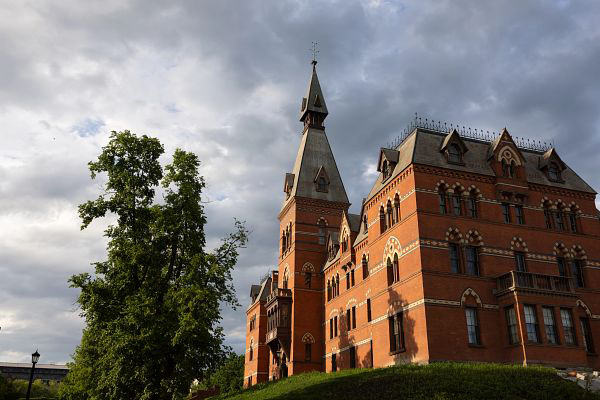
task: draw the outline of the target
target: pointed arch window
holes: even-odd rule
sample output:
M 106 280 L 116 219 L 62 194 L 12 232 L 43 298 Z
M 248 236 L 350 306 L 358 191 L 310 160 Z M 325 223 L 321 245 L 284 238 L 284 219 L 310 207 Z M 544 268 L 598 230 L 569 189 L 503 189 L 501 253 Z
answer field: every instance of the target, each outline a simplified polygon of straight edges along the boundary
M 456 188 L 452 196 L 452 204 L 453 214 L 457 216 L 461 216 L 462 214 L 462 197 L 460 191 Z
M 477 216 L 477 196 L 476 192 L 473 190 L 469 193 L 469 197 L 467 199 L 467 212 L 469 217 L 476 218 Z
M 576 211 L 572 206 L 568 214 L 569 227 L 572 233 L 577 233 L 578 231 L 577 216 Z
M 386 210 L 386 225 L 387 227 L 391 227 L 393 224 L 393 214 L 392 205 L 390 200 L 388 200 Z
M 363 254 L 362 259 L 362 267 L 363 279 L 365 279 L 369 276 L 368 263 L 367 258 L 365 254 Z
M 440 213 L 444 216 L 447 212 L 447 196 L 446 192 L 447 191 L 442 188 L 440 188 L 438 192 Z
M 576 287 L 580 288 L 584 288 L 585 287 L 585 283 L 583 271 L 583 263 L 584 262 L 580 259 L 576 258 L 571 261 L 571 267 Z
M 317 191 L 324 192 L 328 191 L 327 190 L 327 182 L 325 178 L 323 177 L 319 177 L 317 181 Z
M 449 248 L 449 252 L 450 260 L 451 271 L 454 273 L 460 273 L 461 271 L 459 247 L 457 243 L 450 243 L 448 244 Z
M 466 270 L 465 272 L 470 275 L 476 276 L 480 276 L 479 257 L 479 247 L 470 245 L 465 247 Z
M 545 223 L 547 229 L 551 229 L 553 228 L 552 219 L 552 214 L 549 203 L 545 201 L 543 207 L 544 211 L 544 215 Z
M 509 177 L 510 172 L 509 171 L 509 166 L 505 159 L 502 159 L 501 163 L 502 169 L 502 175 L 505 177 Z
M 332 288 L 331 283 L 328 279 L 327 286 L 327 299 L 329 302 L 332 298 Z
M 380 207 L 379 215 L 380 233 L 384 233 L 385 232 L 387 228 L 386 223 L 385 212 L 383 206 Z
M 398 194 L 396 194 L 394 198 L 393 209 L 393 223 L 395 224 L 399 222 L 400 218 L 400 200 Z
M 471 345 L 481 345 L 479 322 L 477 308 L 473 307 L 465 307 L 465 314 L 467 327 L 468 339 L 468 343 Z
M 555 225 L 557 229 L 562 231 L 565 230 L 564 218 L 563 205 L 559 204 L 554 215 L 555 215 Z
M 363 215 L 363 232 L 366 233 L 368 232 L 368 225 L 367 216 L 365 215 Z
M 321 245 L 325 244 L 326 230 L 326 226 L 325 222 L 321 217 L 318 222 L 318 241 Z

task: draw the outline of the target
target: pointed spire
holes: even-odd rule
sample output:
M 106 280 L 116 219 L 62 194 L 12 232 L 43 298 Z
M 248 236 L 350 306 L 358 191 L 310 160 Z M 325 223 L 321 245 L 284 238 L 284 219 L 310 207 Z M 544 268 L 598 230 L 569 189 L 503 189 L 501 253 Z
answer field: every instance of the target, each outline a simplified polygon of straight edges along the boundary
M 300 116 L 300 121 L 305 122 L 305 126 L 310 125 L 317 127 L 322 128 L 322 122 L 328 114 L 328 112 L 324 97 L 320 85 L 316 70 L 317 60 L 311 62 L 313 66 L 311 78 L 310 79 L 305 97 L 302 100 L 302 104 Z

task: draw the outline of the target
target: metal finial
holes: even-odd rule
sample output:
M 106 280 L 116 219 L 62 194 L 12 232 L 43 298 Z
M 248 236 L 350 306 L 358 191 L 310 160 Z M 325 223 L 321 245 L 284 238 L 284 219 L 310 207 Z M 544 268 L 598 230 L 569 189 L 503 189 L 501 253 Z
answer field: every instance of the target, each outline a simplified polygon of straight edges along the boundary
M 319 53 L 318 46 L 318 42 L 312 42 L 312 46 L 311 50 L 312 54 L 312 59 L 311 64 L 312 62 L 313 66 L 317 64 L 317 54 Z

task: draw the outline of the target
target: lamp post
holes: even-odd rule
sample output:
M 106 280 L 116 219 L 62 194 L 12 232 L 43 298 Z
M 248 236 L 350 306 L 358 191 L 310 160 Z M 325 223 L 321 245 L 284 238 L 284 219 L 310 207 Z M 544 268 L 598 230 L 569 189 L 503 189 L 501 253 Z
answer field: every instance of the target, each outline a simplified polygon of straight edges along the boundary
M 29 382 L 26 398 L 28 400 L 30 399 L 30 396 L 33 379 L 34 374 L 35 366 L 38 361 L 40 357 L 40 355 L 37 350 L 32 354 L 32 365 Z

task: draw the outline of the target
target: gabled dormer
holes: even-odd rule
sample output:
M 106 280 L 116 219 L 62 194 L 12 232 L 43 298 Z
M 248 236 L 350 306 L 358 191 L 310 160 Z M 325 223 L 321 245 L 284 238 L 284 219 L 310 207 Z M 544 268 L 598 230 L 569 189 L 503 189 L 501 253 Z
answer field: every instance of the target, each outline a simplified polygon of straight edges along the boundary
M 399 158 L 399 152 L 394 149 L 381 148 L 380 151 L 377 169 L 377 171 L 382 173 L 382 182 L 390 178 L 397 163 Z
M 549 180 L 553 182 L 563 183 L 562 173 L 567 167 L 565 163 L 561 159 L 554 148 L 550 148 L 552 149 L 547 150 L 543 155 L 539 157 L 539 167 L 544 173 Z
M 336 233 L 331 233 L 328 235 L 327 242 L 327 251 L 328 257 L 326 258 L 330 261 L 336 258 L 337 255 L 339 251 L 340 246 L 339 243 L 339 235 L 336 231 Z
M 488 153 L 488 160 L 497 177 L 505 179 L 517 179 L 526 180 L 524 165 L 526 161 L 506 128 L 504 128 L 501 133 L 490 145 Z
M 468 150 L 468 148 L 460 136 L 457 130 L 455 128 L 447 134 L 442 143 L 440 150 L 444 155 L 447 162 L 451 164 L 464 165 L 464 155 Z
M 324 166 L 322 164 L 317 171 L 317 172 L 314 179 L 315 189 L 318 193 L 319 192 L 327 193 L 329 187 L 330 181 Z

